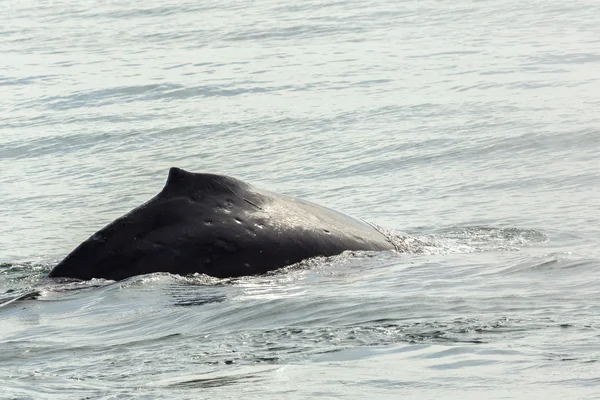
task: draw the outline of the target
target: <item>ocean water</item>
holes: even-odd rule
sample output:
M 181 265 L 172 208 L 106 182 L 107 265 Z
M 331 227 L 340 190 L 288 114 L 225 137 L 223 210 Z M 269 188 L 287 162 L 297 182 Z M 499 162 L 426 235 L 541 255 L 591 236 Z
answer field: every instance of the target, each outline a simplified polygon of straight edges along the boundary
M 280 398 L 429 399 L 600 398 L 600 24 L 600 3 L 590 0 L 560 1 L 303 1 L 137 2 L 5 1 L 0 6 L 0 399 L 117 399 Z M 313 201 L 394 231 L 407 246 L 407 252 L 355 253 L 307 261 L 264 276 L 225 280 L 157 274 L 122 280 L 61 283 L 44 279 L 51 267 L 93 232 L 161 191 L 170 166 L 235 176 L 259 187 Z

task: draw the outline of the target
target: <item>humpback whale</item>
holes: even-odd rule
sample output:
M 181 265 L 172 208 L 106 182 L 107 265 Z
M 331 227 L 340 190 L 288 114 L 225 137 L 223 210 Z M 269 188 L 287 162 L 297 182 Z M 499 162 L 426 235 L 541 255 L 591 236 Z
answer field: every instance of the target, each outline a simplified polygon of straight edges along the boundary
M 121 280 L 132 276 L 158 272 L 167 272 L 184 276 L 195 273 L 221 278 L 262 274 L 315 256 L 333 256 L 348 250 L 380 251 L 394 249 L 393 245 L 383 234 L 367 223 L 310 202 L 260 189 L 232 177 L 203 173 L 193 173 L 177 168 L 171 168 L 165 186 L 155 197 L 104 227 L 78 246 L 50 271 L 49 277 L 61 277 L 88 280 L 94 278 Z

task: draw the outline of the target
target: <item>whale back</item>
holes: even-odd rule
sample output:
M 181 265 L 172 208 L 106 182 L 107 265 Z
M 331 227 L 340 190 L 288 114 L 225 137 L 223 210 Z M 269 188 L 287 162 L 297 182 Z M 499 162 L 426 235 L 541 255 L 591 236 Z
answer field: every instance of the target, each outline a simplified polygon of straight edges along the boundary
M 189 172 L 178 168 L 171 168 L 164 188 L 150 200 L 114 221 L 94 234 L 75 249 L 50 272 L 49 277 L 65 277 L 81 279 L 100 278 L 118 280 L 137 275 L 155 272 L 168 272 L 182 275 L 201 273 L 217 277 L 232 277 L 264 273 L 314 256 L 331 256 L 347 250 L 386 250 L 394 248 L 382 234 L 363 222 L 322 206 L 303 200 L 258 189 L 240 180 L 222 175 Z

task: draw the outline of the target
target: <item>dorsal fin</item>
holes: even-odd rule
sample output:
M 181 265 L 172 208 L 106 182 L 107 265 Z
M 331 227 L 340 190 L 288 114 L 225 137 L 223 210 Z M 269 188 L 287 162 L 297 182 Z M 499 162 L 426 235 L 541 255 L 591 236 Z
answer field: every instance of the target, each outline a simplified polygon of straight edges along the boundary
M 166 183 L 165 188 L 169 187 L 186 185 L 192 182 L 195 174 L 176 167 L 170 167 L 168 177 Z
M 190 195 L 202 191 L 230 192 L 235 195 L 241 188 L 248 185 L 241 181 L 227 176 L 214 174 L 200 173 L 194 173 L 175 167 L 171 167 L 169 171 L 168 178 L 162 193 L 170 195 Z

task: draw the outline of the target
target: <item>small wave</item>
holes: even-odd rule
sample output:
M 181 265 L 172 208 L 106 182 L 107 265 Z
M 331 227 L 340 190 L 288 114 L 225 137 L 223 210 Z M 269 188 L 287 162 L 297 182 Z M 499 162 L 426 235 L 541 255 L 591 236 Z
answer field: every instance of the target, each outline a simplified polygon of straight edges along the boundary
M 472 227 L 465 227 L 453 228 L 441 233 L 441 237 L 451 239 L 464 240 L 475 244 L 480 243 L 493 243 L 513 245 L 526 245 L 546 242 L 548 239 L 544 233 L 534 229 L 514 228 L 499 228 L 480 226 L 474 226 Z
M 544 233 L 534 229 L 508 228 L 499 228 L 480 226 L 453 228 L 434 234 L 419 236 L 414 236 L 382 227 L 363 219 L 363 221 L 384 235 L 394 246 L 397 251 L 403 253 L 426 254 L 469 253 L 496 250 L 517 251 L 522 247 L 547 242 L 548 238 Z
M 263 370 L 258 371 L 254 368 L 251 373 L 237 373 L 233 374 L 229 372 L 217 371 L 195 376 L 190 376 L 178 377 L 174 379 L 170 379 L 156 383 L 160 386 L 166 386 L 181 389 L 194 389 L 219 387 L 242 383 L 256 383 L 267 379 L 267 377 L 262 375 L 266 373 L 275 371 L 274 367 L 267 367 Z M 226 364 L 232 364 L 231 362 Z
M 12 279 L 19 280 L 31 277 L 32 275 L 37 276 L 44 275 L 50 268 L 50 264 L 41 264 L 33 262 L 28 262 L 8 263 L 0 263 L 0 275 L 9 275 Z
M 597 259 L 584 257 L 580 255 L 575 256 L 567 252 L 554 252 L 550 253 L 539 254 L 519 260 L 489 274 L 490 276 L 499 274 L 504 275 L 535 273 L 568 274 L 569 278 L 564 283 L 570 285 L 575 285 L 594 286 L 594 283 L 589 281 L 589 276 L 593 276 L 600 268 Z M 572 290 L 575 287 L 571 286 Z
M 203 361 L 208 364 L 234 363 L 240 365 L 273 364 L 287 363 L 293 360 L 338 352 L 349 348 L 362 347 L 387 346 L 401 343 L 430 345 L 435 344 L 481 344 L 495 341 L 498 337 L 516 335 L 530 329 L 554 329 L 558 324 L 550 326 L 546 324 L 540 325 L 519 319 L 504 317 L 498 317 L 486 320 L 474 318 L 456 318 L 447 320 L 411 322 L 403 323 L 396 320 L 373 320 L 345 326 L 292 326 L 261 330 L 246 330 L 233 333 L 213 334 L 213 350 L 207 350 L 203 355 Z M 223 351 L 234 347 L 236 351 Z
M 0 296 L 0 308 L 5 307 L 17 301 L 37 299 L 40 295 L 40 292 L 36 291 L 20 290 L 16 291 L 12 290 L 8 290 L 6 294 Z

